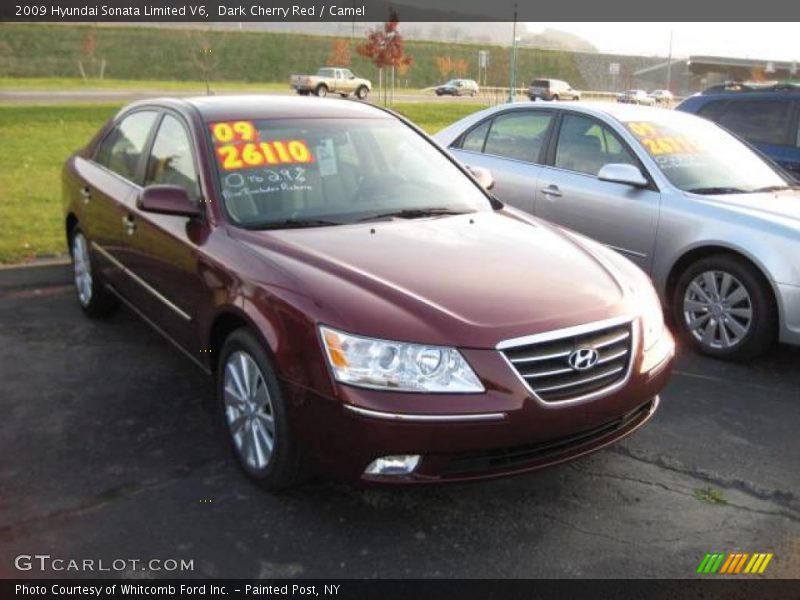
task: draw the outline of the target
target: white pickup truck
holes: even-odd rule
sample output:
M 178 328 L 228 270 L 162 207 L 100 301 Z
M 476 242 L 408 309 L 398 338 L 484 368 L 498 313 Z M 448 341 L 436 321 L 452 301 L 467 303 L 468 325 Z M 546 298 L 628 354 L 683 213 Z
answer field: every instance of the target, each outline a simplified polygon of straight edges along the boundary
M 346 97 L 352 94 L 362 100 L 366 99 L 371 89 L 371 82 L 366 79 L 356 77 L 349 69 L 325 67 L 319 69 L 316 75 L 298 75 L 294 74 L 290 76 L 290 85 L 299 95 L 307 95 L 311 93 L 323 98 L 329 93 L 336 93 Z

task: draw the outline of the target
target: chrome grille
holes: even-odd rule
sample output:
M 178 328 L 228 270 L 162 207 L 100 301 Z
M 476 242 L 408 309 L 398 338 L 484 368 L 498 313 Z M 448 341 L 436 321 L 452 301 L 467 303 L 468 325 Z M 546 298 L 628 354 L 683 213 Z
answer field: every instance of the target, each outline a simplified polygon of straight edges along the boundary
M 540 399 L 547 402 L 563 401 L 601 392 L 616 385 L 626 378 L 630 367 L 633 334 L 631 322 L 603 326 L 587 331 L 583 328 L 577 333 L 565 330 L 564 335 L 509 347 L 501 344 L 503 353 L 520 376 Z M 597 351 L 597 362 L 591 367 L 584 370 L 577 370 L 571 366 L 569 360 L 574 351 L 588 348 Z

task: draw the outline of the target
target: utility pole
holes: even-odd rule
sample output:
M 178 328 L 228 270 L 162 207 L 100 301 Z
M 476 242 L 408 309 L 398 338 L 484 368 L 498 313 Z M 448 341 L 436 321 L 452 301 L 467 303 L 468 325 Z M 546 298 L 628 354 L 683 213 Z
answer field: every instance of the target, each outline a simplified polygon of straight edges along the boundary
M 510 84 L 508 100 L 509 103 L 513 103 L 515 98 L 516 78 L 516 57 L 517 37 L 516 33 L 518 13 L 517 12 L 517 5 L 515 2 L 514 9 L 513 32 L 510 66 Z
M 671 81 L 672 52 L 673 38 L 673 30 L 670 30 L 670 35 L 668 57 L 667 71 L 666 86 L 666 90 L 670 91 Z

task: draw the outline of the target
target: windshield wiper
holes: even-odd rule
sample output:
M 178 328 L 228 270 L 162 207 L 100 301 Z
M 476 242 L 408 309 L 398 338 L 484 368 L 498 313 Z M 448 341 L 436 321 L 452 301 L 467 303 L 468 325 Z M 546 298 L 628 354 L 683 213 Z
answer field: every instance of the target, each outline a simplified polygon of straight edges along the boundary
M 363 222 L 393 218 L 401 218 L 408 219 L 421 218 L 430 216 L 449 215 L 456 215 L 465 214 L 472 211 L 468 211 L 452 209 L 441 207 L 433 207 L 431 208 L 409 209 L 403 209 L 369 216 L 359 219 L 358 222 Z
M 282 229 L 299 228 L 318 227 L 342 225 L 342 223 L 340 222 L 318 219 L 287 219 L 282 221 L 269 222 L 253 226 L 252 229 Z
M 690 193 L 705 195 L 728 194 L 748 193 L 748 191 L 739 188 L 731 187 L 702 187 L 698 188 L 694 188 L 687 190 Z
M 759 188 L 752 190 L 753 193 L 759 193 L 780 191 L 793 190 L 800 190 L 800 186 L 787 185 L 786 184 L 780 185 L 767 186 Z

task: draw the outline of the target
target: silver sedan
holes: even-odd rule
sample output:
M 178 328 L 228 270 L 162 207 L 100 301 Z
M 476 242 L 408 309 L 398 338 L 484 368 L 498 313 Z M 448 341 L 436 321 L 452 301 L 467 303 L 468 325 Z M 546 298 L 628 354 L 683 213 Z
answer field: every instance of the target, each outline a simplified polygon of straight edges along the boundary
M 696 116 L 658 108 L 601 103 L 583 106 L 510 104 L 477 112 L 438 133 L 435 138 L 466 165 L 490 170 L 495 179 L 494 193 L 501 201 L 595 239 L 620 252 L 650 274 L 682 337 L 702 352 L 720 358 L 744 360 L 759 355 L 777 340 L 800 346 L 800 192 L 781 169 L 717 125 Z

